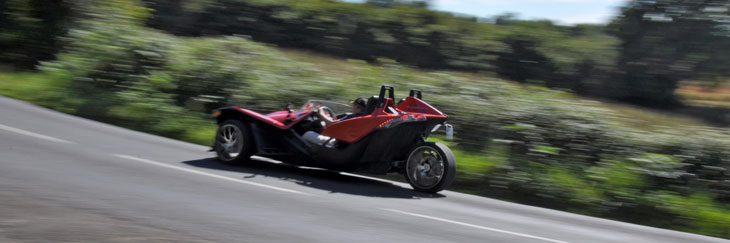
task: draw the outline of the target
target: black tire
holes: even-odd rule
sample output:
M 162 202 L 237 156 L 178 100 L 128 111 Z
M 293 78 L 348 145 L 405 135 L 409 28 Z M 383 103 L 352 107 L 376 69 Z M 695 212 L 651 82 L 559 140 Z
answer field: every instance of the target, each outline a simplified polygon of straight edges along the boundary
M 254 142 L 249 129 L 248 125 L 239 120 L 227 120 L 220 124 L 215 137 L 214 149 L 218 157 L 218 160 L 225 164 L 234 165 L 240 165 L 249 161 L 254 152 Z M 230 134 L 230 131 L 234 131 L 238 134 Z M 234 142 L 230 142 L 232 138 L 237 140 Z M 241 144 L 235 144 L 240 141 L 244 142 Z
M 405 167 L 405 176 L 407 180 L 416 191 L 431 193 L 435 193 L 445 189 L 453 182 L 456 172 L 456 161 L 452 151 L 444 144 L 432 142 L 422 142 L 415 146 L 409 153 Z

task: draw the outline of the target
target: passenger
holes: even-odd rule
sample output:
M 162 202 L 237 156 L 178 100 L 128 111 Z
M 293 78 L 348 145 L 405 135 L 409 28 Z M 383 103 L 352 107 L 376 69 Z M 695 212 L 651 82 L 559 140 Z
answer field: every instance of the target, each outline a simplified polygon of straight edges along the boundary
M 319 109 L 317 115 L 321 120 L 325 122 L 325 126 L 327 127 L 334 123 L 350 119 L 357 117 L 363 116 L 366 110 L 366 103 L 363 98 L 359 97 L 352 102 L 352 113 L 346 113 L 334 118 L 326 115 L 324 109 Z M 308 131 L 301 137 L 306 141 L 312 144 L 323 145 L 327 143 L 326 147 L 333 147 L 335 143 L 335 140 L 330 138 L 331 137 L 321 135 L 314 131 Z

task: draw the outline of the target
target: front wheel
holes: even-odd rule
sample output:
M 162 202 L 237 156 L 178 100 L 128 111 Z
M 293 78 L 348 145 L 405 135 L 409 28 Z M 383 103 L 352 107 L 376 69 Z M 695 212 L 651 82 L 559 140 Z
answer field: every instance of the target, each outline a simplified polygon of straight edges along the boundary
M 220 161 L 226 164 L 236 165 L 245 163 L 249 160 L 253 152 L 253 142 L 247 125 L 238 120 L 228 120 L 220 124 L 217 133 L 214 148 Z
M 456 171 L 456 161 L 452 151 L 445 144 L 430 142 L 423 142 L 414 147 L 409 154 L 405 167 L 406 178 L 413 188 L 417 191 L 431 193 L 435 193 L 445 189 L 453 182 Z

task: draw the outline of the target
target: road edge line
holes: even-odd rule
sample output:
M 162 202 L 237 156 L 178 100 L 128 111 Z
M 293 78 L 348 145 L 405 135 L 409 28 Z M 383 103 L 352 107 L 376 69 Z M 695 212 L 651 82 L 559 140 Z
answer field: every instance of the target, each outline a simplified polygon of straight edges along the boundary
M 17 128 L 1 124 L 0 125 L 0 129 L 11 132 L 27 136 L 46 140 L 54 142 L 72 144 L 76 144 L 76 143 L 66 140 L 49 136 Z

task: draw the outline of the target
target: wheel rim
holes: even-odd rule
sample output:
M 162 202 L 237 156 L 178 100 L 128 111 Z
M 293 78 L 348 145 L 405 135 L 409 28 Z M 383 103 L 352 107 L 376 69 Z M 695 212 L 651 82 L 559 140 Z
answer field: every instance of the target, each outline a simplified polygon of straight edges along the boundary
M 243 135 L 240 129 L 236 126 L 232 124 L 226 124 L 219 129 L 218 136 L 218 141 L 217 141 L 220 158 L 227 161 L 232 160 L 239 156 L 243 151 Z
M 407 163 L 407 171 L 409 179 L 415 186 L 423 189 L 427 189 L 435 186 L 440 182 L 444 175 L 444 160 L 440 153 L 434 148 L 427 146 L 422 146 L 414 150 L 409 156 Z

